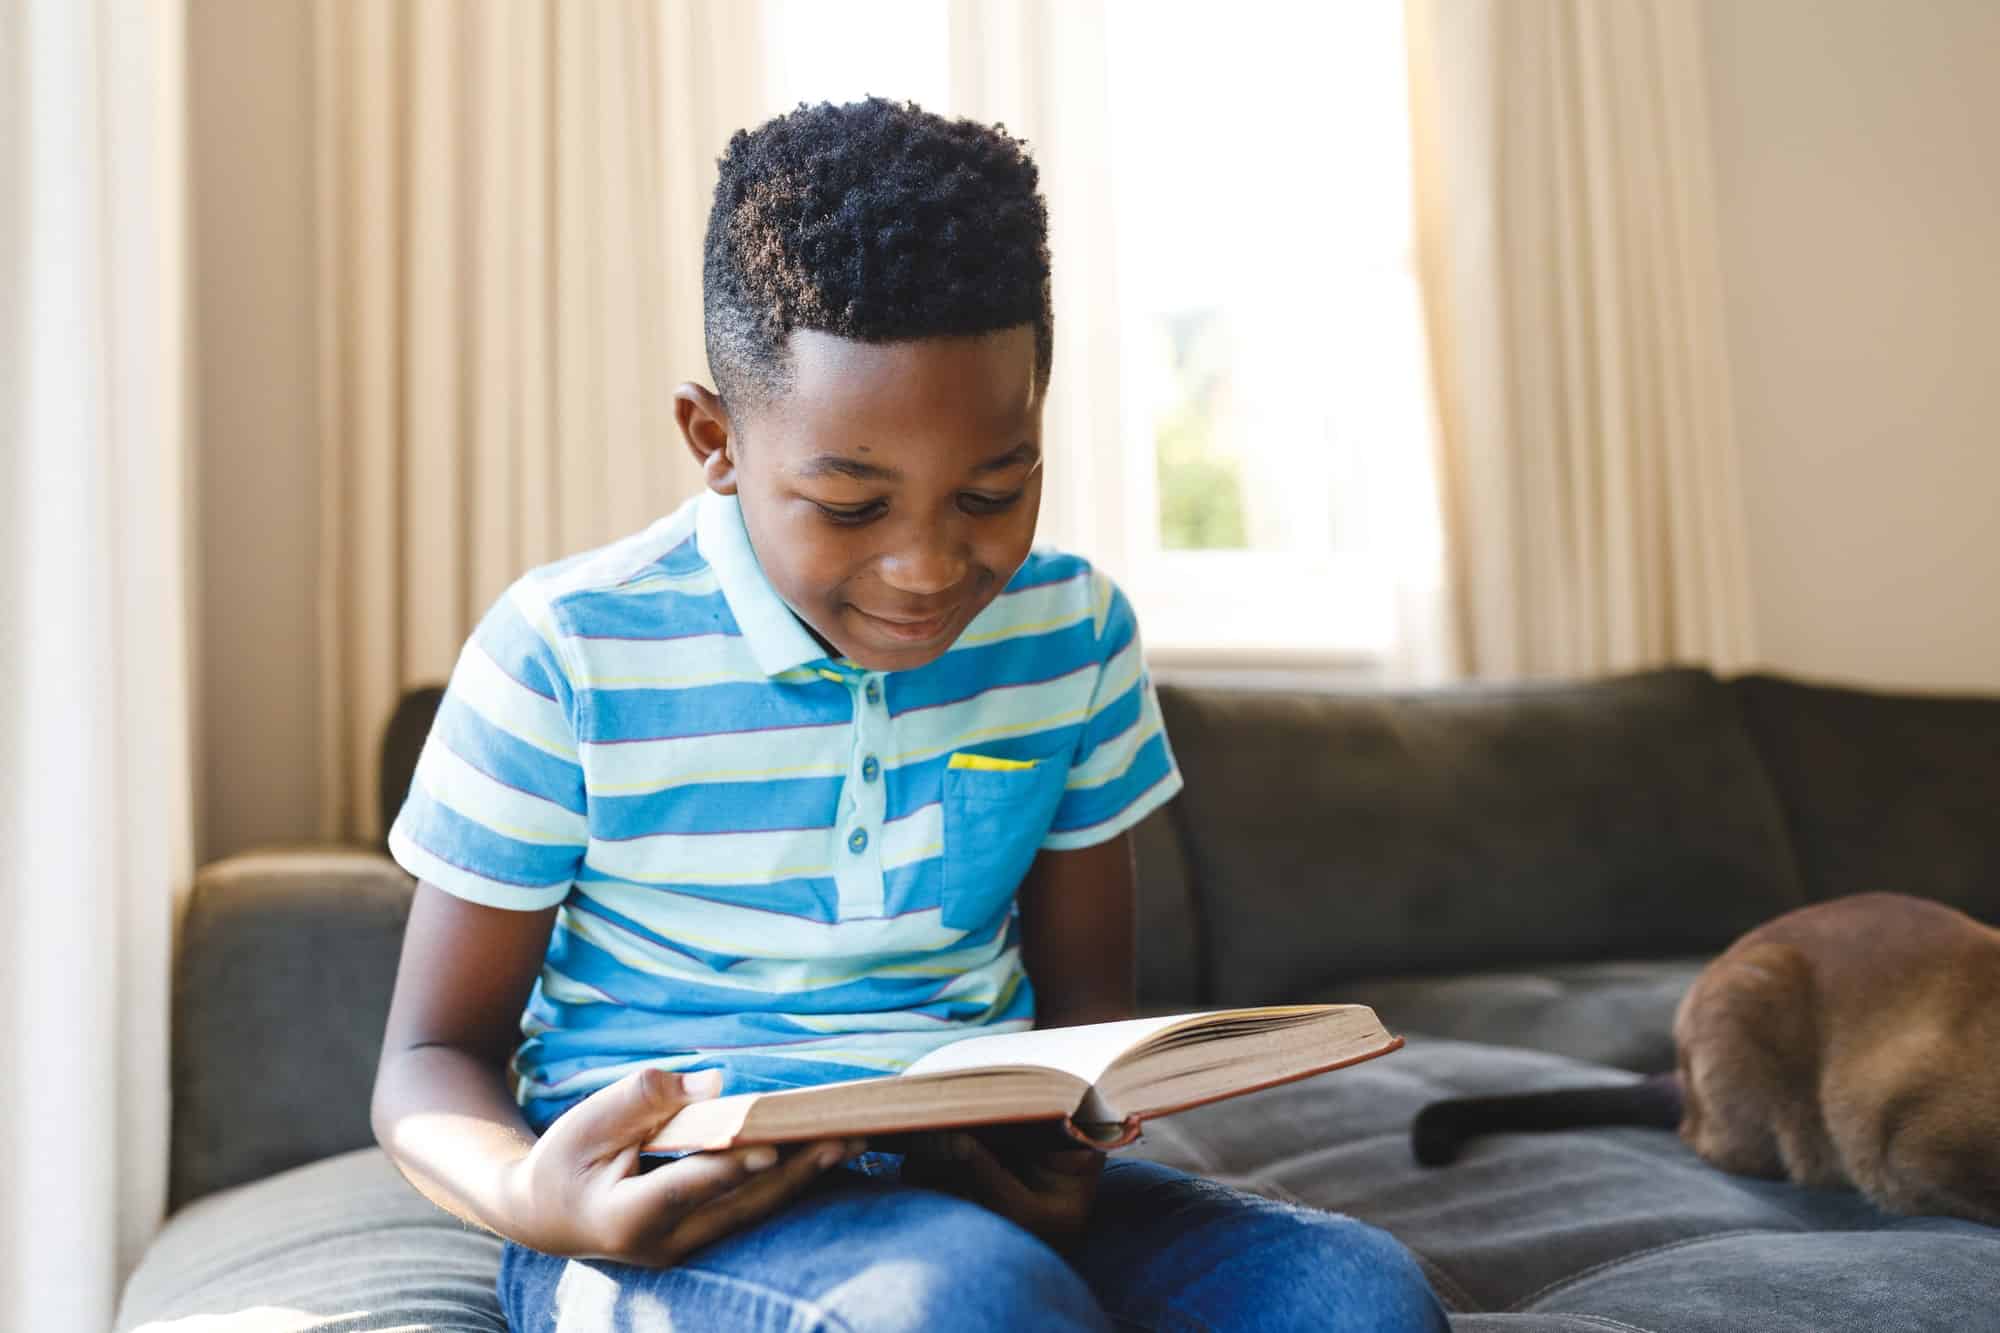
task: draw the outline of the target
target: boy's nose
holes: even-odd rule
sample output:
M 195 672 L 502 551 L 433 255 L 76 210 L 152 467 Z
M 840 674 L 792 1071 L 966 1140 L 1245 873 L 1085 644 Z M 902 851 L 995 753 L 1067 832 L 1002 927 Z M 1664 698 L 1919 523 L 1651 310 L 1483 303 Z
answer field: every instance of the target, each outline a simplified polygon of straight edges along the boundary
M 950 543 L 934 540 L 898 550 L 882 560 L 881 573 L 885 581 L 898 590 L 913 596 L 928 597 L 947 591 L 959 585 L 965 577 L 970 565 L 965 556 Z

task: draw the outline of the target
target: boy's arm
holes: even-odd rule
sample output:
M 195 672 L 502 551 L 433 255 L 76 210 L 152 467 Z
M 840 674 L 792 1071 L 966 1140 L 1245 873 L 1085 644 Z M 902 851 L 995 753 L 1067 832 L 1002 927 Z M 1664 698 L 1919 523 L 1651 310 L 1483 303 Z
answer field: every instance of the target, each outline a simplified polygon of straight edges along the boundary
M 557 910 L 514 911 L 480 907 L 420 881 L 408 922 L 373 1093 L 371 1117 L 376 1137 L 412 1184 L 435 1203 L 463 1219 L 507 1235 L 519 1229 L 505 1185 L 510 1168 L 530 1151 L 535 1141 L 506 1085 L 503 1071 L 518 1036 L 518 1020 L 539 969 Z
M 1121 833 L 1107 841 L 1076 850 L 1043 850 L 1038 853 L 1018 892 L 1024 964 L 1036 992 L 1036 1027 L 1049 1027 L 1132 1018 L 1135 1009 L 1134 954 L 1135 863 L 1130 833 Z
M 538 973 L 556 908 L 522 912 L 479 906 L 420 881 L 406 933 L 370 1110 L 377 1139 L 407 1179 L 436 1204 L 467 1221 L 549 1253 L 661 1266 L 778 1208 L 860 1144 L 827 1142 L 794 1153 L 782 1164 L 769 1148 L 698 1154 L 644 1172 L 638 1149 L 688 1101 L 715 1095 L 721 1079 L 708 1075 L 678 1077 L 654 1068 L 627 1076 L 582 1100 L 538 1139 L 531 1134 L 502 1077 L 525 1000 Z

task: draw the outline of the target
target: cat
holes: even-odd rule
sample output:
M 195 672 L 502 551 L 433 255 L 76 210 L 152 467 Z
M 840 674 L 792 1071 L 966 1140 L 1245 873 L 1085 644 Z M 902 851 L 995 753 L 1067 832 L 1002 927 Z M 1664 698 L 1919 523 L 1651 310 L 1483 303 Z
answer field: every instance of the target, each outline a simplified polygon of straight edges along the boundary
M 1883 1210 L 1908 1215 L 1948 1215 L 2000 1226 L 2000 932 L 1934 900 L 1872 892 L 1796 909 L 1748 932 L 1701 971 L 1678 1007 L 1674 1025 L 1677 1071 L 1620 1087 L 1450 1100 L 1426 1106 L 1412 1125 L 1412 1147 L 1420 1163 L 1439 1166 L 1454 1159 L 1465 1138 L 1490 1131 L 1630 1123 L 1675 1128 L 1698 1156 L 1724 1171 L 1818 1187 L 1852 1186 Z

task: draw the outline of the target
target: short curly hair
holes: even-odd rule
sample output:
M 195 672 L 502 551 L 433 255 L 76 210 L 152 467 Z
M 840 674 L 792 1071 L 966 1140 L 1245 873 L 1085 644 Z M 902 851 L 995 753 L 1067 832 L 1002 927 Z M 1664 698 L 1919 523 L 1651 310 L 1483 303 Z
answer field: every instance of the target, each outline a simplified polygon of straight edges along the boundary
M 704 327 L 709 366 L 725 402 L 765 402 L 789 385 L 788 337 L 794 329 L 812 329 L 871 343 L 984 333 L 1033 323 L 1039 385 L 1046 385 L 1052 360 L 1053 337 L 1046 207 L 1026 145 L 999 127 L 940 117 L 911 104 L 874 98 L 844 105 L 805 105 L 733 137 L 723 158 L 705 239 Z

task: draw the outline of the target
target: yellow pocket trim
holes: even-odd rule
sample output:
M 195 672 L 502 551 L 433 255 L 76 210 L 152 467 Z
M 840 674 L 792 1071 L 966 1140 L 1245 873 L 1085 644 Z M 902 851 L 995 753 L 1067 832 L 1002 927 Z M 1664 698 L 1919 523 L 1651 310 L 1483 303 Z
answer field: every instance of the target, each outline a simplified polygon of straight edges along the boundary
M 948 762 L 948 768 L 956 770 L 998 771 L 1018 771 L 1032 769 L 1038 765 L 1038 760 L 1023 761 L 959 752 L 951 755 Z

